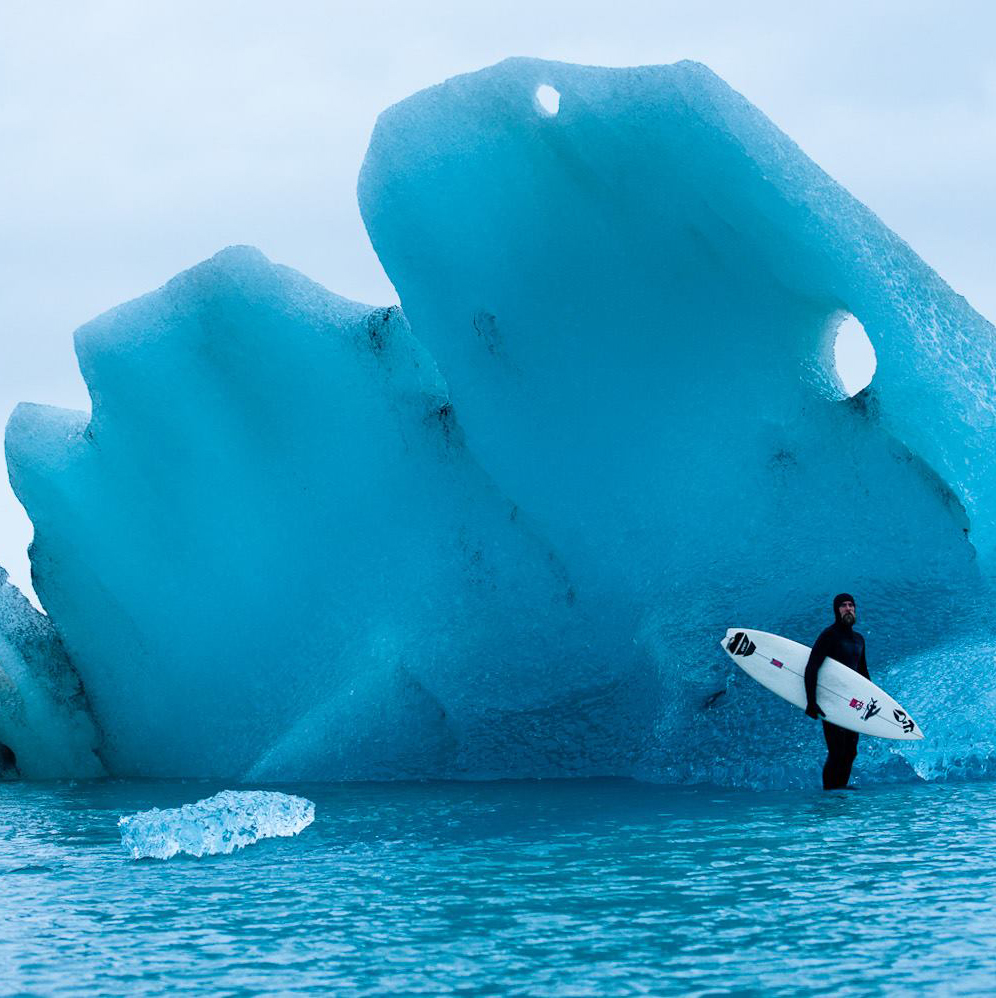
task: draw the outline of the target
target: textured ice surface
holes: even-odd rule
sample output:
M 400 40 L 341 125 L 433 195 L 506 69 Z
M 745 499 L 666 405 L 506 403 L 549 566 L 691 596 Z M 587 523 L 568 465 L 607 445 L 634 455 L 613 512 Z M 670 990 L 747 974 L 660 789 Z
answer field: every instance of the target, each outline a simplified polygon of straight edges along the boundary
M 98 736 L 78 676 L 69 661 L 50 619 L 34 609 L 24 595 L 8 581 L 7 572 L 0 567 L 0 743 L 13 751 L 16 762 L 9 761 L 7 774 L 33 779 L 100 776 L 104 770 L 94 751 L 98 744 Z
M 11 479 L 36 524 L 32 555 L 37 593 L 59 628 L 104 732 L 103 758 L 117 774 L 282 779 L 554 772 L 616 763 L 633 729 L 608 723 L 626 709 L 615 694 L 633 659 L 606 660 L 590 646 L 594 631 L 554 550 L 472 460 L 440 376 L 397 308 L 372 308 L 344 300 L 249 248 L 233 248 L 181 275 L 158 291 L 104 315 L 77 332 L 77 350 L 93 399 L 93 416 L 34 406 L 16 409 L 7 431 Z
M 119 818 L 122 845 L 132 858 L 168 859 L 180 853 L 196 856 L 231 853 L 265 838 L 294 836 L 313 822 L 315 809 L 311 801 L 295 796 L 274 792 L 225 790 L 209 798 L 174 809 L 144 811 Z
M 929 735 L 921 746 L 863 748 L 861 764 L 881 777 L 976 772 L 988 766 L 993 742 L 991 584 L 996 564 L 996 372 L 993 327 L 759 112 L 701 65 L 610 70 L 515 59 L 417 94 L 380 116 L 359 181 L 360 206 L 375 248 L 401 297 L 404 312 L 349 303 L 247 248 L 233 248 L 79 330 L 76 350 L 93 399 L 93 416 L 22 405 L 9 422 L 6 445 L 12 483 L 36 526 L 32 558 L 37 590 L 87 688 L 113 772 L 138 775 L 231 775 L 262 779 L 610 773 L 762 785 L 811 781 L 820 761 L 819 728 L 733 671 L 715 641 L 734 622 L 810 641 L 827 620 L 834 591 L 856 593 L 873 676 L 912 711 Z M 849 400 L 834 369 L 833 337 L 846 315 L 861 321 L 878 356 L 873 384 Z
M 713 655 L 703 643 L 736 620 L 808 641 L 828 622 L 831 594 L 844 588 L 857 593 L 873 671 L 933 732 L 936 718 L 960 734 L 944 751 L 964 752 L 993 722 L 963 688 L 990 675 L 970 670 L 975 648 L 991 646 L 989 582 L 993 576 L 996 450 L 994 330 L 873 215 L 830 179 L 764 116 L 703 66 L 689 63 L 618 71 L 512 59 L 413 96 L 380 116 L 361 175 L 358 195 L 368 230 L 414 330 L 439 363 L 474 455 L 556 548 L 583 600 L 625 608 L 599 621 L 600 636 L 613 633 L 621 656 L 635 635 L 658 654 L 661 695 L 644 773 L 763 782 L 819 753 L 815 728 L 735 677 L 730 695 L 701 710 Z M 848 400 L 833 367 L 833 340 L 839 321 L 849 314 L 860 319 L 878 354 L 871 388 Z M 546 84 L 561 94 L 557 115 L 542 114 L 535 95 Z M 946 655 L 943 675 L 929 656 L 957 646 L 968 655 Z

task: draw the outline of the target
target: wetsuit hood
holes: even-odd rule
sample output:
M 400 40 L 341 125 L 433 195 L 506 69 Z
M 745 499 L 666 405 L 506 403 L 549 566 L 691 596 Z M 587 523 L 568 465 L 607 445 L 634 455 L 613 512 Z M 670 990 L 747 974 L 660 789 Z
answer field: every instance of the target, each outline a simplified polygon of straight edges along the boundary
M 837 625 L 850 630 L 852 626 L 842 621 L 840 615 L 840 606 L 845 602 L 856 603 L 853 596 L 848 593 L 841 593 L 834 597 L 833 604 L 834 620 Z

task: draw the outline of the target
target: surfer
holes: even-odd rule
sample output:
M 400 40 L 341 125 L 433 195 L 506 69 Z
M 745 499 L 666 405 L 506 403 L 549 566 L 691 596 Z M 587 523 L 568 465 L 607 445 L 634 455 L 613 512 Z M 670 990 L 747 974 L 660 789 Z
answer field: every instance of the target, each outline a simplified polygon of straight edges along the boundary
M 806 714 L 815 719 L 826 716 L 818 705 L 816 698 L 818 672 L 826 658 L 832 658 L 869 679 L 865 654 L 865 642 L 863 636 L 853 629 L 856 619 L 856 606 L 853 596 L 842 592 L 833 599 L 834 623 L 823 631 L 814 643 L 806 667 L 804 676 L 807 701 Z M 823 786 L 825 790 L 847 787 L 853 763 L 857 753 L 858 734 L 824 720 L 823 727 L 828 753 L 823 769 Z

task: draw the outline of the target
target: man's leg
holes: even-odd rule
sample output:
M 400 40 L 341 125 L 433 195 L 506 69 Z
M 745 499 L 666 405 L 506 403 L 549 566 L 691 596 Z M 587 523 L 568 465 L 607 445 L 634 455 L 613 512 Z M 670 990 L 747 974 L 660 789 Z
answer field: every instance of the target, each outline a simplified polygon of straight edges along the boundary
M 843 736 L 841 740 L 843 750 L 841 758 L 841 766 L 842 786 L 846 787 L 849 783 L 852 767 L 857 755 L 857 749 L 859 738 L 858 733 L 845 729 L 841 729 Z
M 828 753 L 823 770 L 823 786 L 825 790 L 842 788 L 847 786 L 854 760 L 857 752 L 858 734 L 825 721 L 823 727 Z

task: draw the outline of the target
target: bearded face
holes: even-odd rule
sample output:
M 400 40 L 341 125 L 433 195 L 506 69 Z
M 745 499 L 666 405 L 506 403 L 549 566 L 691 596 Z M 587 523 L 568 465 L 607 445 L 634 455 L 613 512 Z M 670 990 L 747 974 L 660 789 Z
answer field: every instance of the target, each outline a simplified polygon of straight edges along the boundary
M 856 620 L 856 608 L 853 602 L 846 601 L 841 603 L 838 609 L 838 614 L 840 621 L 848 626 L 853 626 Z

